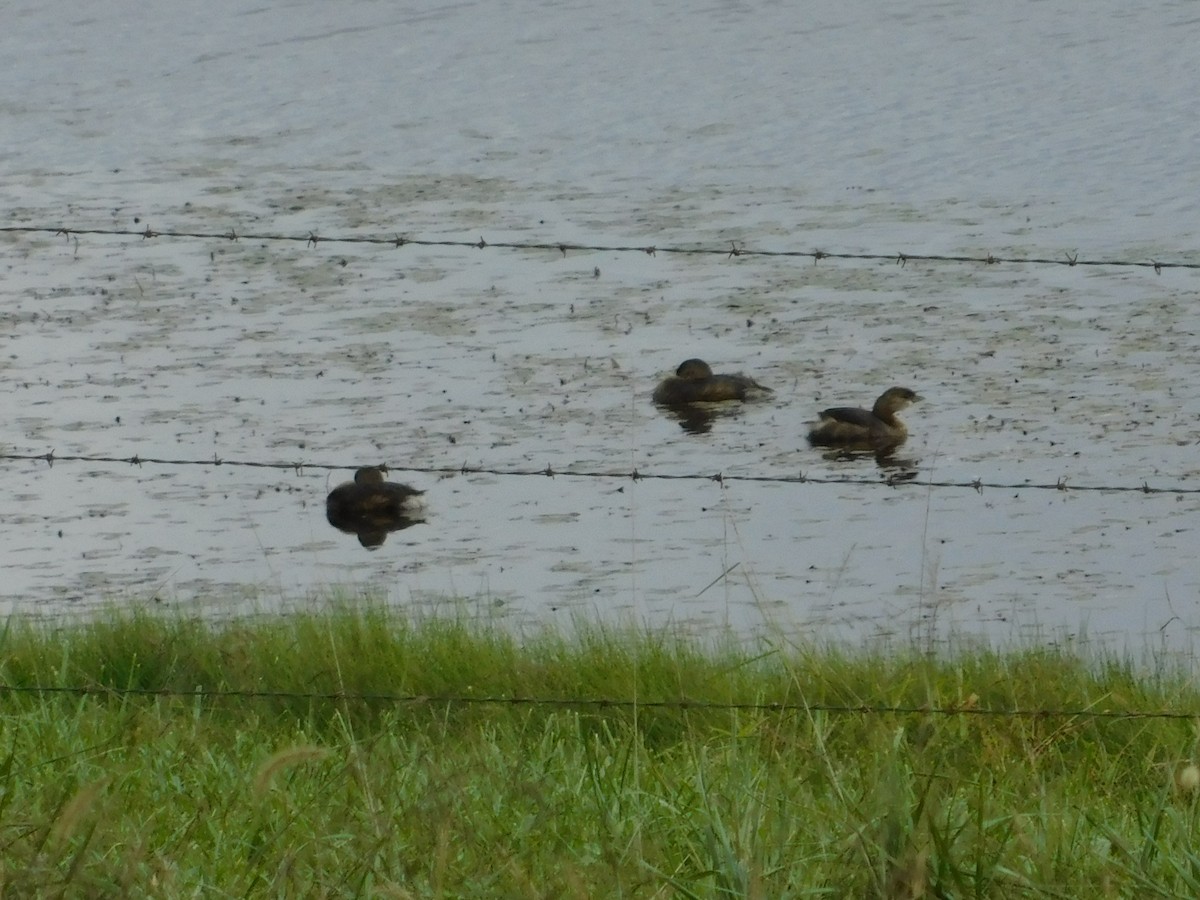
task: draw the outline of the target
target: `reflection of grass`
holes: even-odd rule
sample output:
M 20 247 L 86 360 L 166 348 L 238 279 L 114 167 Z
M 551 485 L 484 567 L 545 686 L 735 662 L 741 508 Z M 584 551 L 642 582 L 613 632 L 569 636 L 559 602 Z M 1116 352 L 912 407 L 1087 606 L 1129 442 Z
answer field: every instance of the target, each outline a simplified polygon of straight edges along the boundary
M 1186 721 L 702 709 L 682 707 L 472 704 L 302 697 L 205 698 L 5 692 L 0 771 L 0 883 L 6 896 L 71 896 L 692 897 L 1149 896 L 1200 896 L 1200 865 L 1192 725 Z M 1139 678 L 1128 666 L 1034 650 L 999 655 L 974 650 L 940 662 L 918 653 L 847 655 L 828 650 L 700 644 L 657 634 L 585 630 L 577 638 L 546 634 L 525 640 L 447 620 L 414 623 L 370 609 L 223 626 L 148 617 L 119 618 L 64 629 L 11 623 L 3 638 L 0 677 L 5 685 L 482 697 L 635 698 L 644 705 L 662 700 L 977 708 L 1197 709 L 1200 696 L 1184 677 Z

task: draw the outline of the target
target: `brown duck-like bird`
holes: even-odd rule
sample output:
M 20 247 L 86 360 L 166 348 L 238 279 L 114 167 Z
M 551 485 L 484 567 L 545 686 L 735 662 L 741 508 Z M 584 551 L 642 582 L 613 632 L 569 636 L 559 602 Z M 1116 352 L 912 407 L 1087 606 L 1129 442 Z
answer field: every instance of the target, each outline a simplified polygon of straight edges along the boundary
M 674 376 L 669 377 L 659 384 L 653 394 L 653 402 L 666 406 L 676 406 L 699 402 L 720 402 L 734 400 L 743 400 L 755 393 L 773 393 L 772 389 L 764 386 L 747 376 L 739 374 L 714 374 L 708 364 L 702 360 L 693 358 L 684 361 L 678 368 Z
M 404 484 L 385 482 L 384 468 L 372 466 L 357 469 L 353 482 L 346 482 L 334 488 L 327 496 L 326 505 L 327 520 L 339 530 L 358 534 L 364 546 L 373 547 L 383 543 L 387 533 L 407 527 L 421 519 L 423 510 L 422 491 Z
M 830 408 L 821 412 L 819 420 L 807 435 L 811 445 L 876 451 L 898 447 L 907 437 L 907 427 L 896 417 L 896 413 L 923 398 L 910 389 L 902 387 L 891 387 L 878 398 L 871 410 L 847 407 Z

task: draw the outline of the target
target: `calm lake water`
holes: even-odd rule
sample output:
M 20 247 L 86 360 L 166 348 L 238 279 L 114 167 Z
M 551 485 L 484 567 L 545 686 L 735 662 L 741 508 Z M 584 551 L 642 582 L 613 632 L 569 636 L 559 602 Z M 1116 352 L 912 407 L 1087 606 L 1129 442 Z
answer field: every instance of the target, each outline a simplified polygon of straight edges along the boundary
M 994 100 L 972 102 L 950 73 L 983 37 L 941 6 L 914 3 L 900 30 L 914 54 L 934 48 L 948 115 L 963 126 L 912 138 L 887 95 L 835 92 L 838 70 L 823 71 L 791 133 L 777 121 L 762 133 L 736 100 L 671 110 L 630 99 L 636 119 L 625 126 L 612 102 L 594 102 L 589 120 L 578 88 L 584 45 L 620 43 L 620 13 L 569 8 L 595 25 L 573 47 L 543 37 L 558 71 L 577 76 L 567 96 L 549 95 L 535 136 L 519 128 L 532 96 L 511 79 L 439 120 L 434 99 L 377 120 L 337 118 L 358 83 L 347 75 L 312 84 L 315 108 L 286 99 L 319 61 L 404 58 L 448 106 L 498 63 L 471 18 L 476 7 L 422 14 L 347 4 L 358 38 L 336 28 L 317 4 L 297 4 L 295 27 L 273 44 L 263 19 L 224 19 L 212 45 L 184 52 L 200 25 L 152 16 L 147 74 L 176 79 L 179 98 L 93 48 L 84 35 L 131 25 L 141 7 L 115 2 L 109 16 L 64 22 L 32 6 L 18 19 L 47 37 L 48 64 L 65 82 L 0 114 L 11 134 L 49 135 L 44 154 L 20 140 L 8 157 L 10 175 L 0 187 L 12 223 L 56 227 L 293 234 L 298 240 L 1 235 L 0 373 L 10 402 L 3 452 L 280 463 L 288 468 L 3 459 L 0 610 L 58 617 L 110 604 L 160 604 L 217 615 L 268 612 L 341 594 L 383 596 L 394 605 L 489 616 L 519 629 L 597 619 L 855 642 L 875 640 L 1071 641 L 1117 649 L 1193 652 L 1200 580 L 1195 554 L 1200 485 L 1200 316 L 1193 270 L 397 246 L 304 241 L 357 235 L 729 248 L 1186 259 L 1195 245 L 1194 193 L 1162 185 L 1180 140 L 1160 141 L 1156 168 L 1141 139 L 1102 144 L 1144 126 L 1133 87 L 1108 98 L 1106 119 L 1055 129 L 1055 108 L 1029 99 L 1042 84 L 1106 82 L 1107 67 L 1130 51 L 1116 28 L 1100 25 L 1084 54 L 1076 31 L 1057 35 L 1059 49 L 1078 66 L 1000 70 Z M 895 467 L 829 457 L 806 446 L 804 431 L 820 408 L 869 404 L 896 383 L 926 398 L 904 415 L 912 434 Z M 426 521 L 391 535 L 377 551 L 327 525 L 323 497 L 359 464 L 387 463 L 392 477 L 427 491 Z M 706 358 L 717 371 L 746 371 L 776 393 L 717 415 L 706 432 L 655 409 L 649 393 L 685 357 Z M 773 38 L 770 15 L 753 21 L 729 14 L 735 42 L 757 47 L 765 85 L 791 84 L 786 59 L 804 35 Z M 637 46 L 704 52 L 704 29 L 648 22 Z M 218 71 L 245 60 L 265 89 L 254 96 L 216 91 Z M 444 62 L 385 25 L 414 28 L 456 50 Z M 1161 44 L 1138 70 L 1147 87 L 1175 63 Z M 840 164 L 832 136 L 873 122 Z M 1034 179 L 1026 153 L 1040 152 L 1058 174 L 1052 186 Z M 796 134 L 809 135 L 822 176 L 798 164 Z M 664 77 L 665 99 L 694 92 L 686 77 Z M 871 19 L 851 21 L 821 41 L 847 41 Z M 994 131 L 1023 125 L 1029 140 L 992 143 Z M 1190 89 L 1160 98 L 1172 111 L 1189 112 Z M 200 113 L 194 132 L 178 117 L 191 96 Z M 1069 20 L 1069 4 L 1040 4 L 1037 13 Z M 972 173 L 972 147 L 988 146 L 985 168 Z M 911 116 L 933 117 L 940 107 L 920 98 Z M 597 148 L 599 129 L 611 138 L 612 163 Z

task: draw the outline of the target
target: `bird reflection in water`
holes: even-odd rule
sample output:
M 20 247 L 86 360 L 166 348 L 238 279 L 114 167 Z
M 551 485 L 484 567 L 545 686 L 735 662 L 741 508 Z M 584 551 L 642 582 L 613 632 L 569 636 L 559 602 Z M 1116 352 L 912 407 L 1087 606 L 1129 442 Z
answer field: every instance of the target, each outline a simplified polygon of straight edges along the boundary
M 664 414 L 678 421 L 682 429 L 691 434 L 705 434 L 711 432 L 713 420 L 718 416 L 718 411 L 707 407 L 687 404 L 679 406 L 670 406 L 664 407 Z

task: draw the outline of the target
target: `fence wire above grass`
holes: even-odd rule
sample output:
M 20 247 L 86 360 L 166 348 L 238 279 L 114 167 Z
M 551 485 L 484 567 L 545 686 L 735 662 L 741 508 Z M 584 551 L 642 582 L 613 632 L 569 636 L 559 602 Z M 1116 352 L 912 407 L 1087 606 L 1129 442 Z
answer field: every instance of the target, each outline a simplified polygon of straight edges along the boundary
M 440 707 L 457 705 L 476 706 L 538 707 L 693 712 L 820 713 L 843 715 L 897 715 L 968 716 L 1036 719 L 1146 720 L 1191 720 L 1200 718 L 1200 711 L 1033 708 L 991 708 L 968 704 L 948 707 L 790 702 L 733 702 L 693 701 L 685 699 L 647 700 L 623 698 L 438 695 L 341 692 L 298 692 L 279 690 L 258 690 L 122 688 L 96 685 L 57 686 L 0 684 L 0 696 L 36 694 L 41 695 L 96 696 L 119 698 L 152 697 L 191 700 L 288 700 L 377 703 L 406 706 Z

